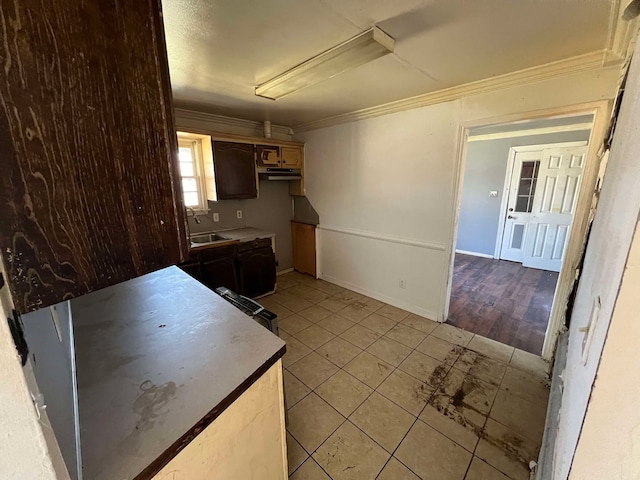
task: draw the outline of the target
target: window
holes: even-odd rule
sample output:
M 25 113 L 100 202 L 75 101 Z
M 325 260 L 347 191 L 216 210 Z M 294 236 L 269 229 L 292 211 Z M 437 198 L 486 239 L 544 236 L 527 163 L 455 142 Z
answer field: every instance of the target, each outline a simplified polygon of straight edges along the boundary
M 185 206 L 198 210 L 207 210 L 207 200 L 205 183 L 203 175 L 201 139 L 184 136 L 178 133 L 179 153 L 179 163 L 183 196 Z
M 535 194 L 540 161 L 526 161 L 522 163 L 522 168 L 520 174 L 520 181 L 515 209 L 516 212 L 524 212 L 529 213 L 532 211 L 533 201 Z

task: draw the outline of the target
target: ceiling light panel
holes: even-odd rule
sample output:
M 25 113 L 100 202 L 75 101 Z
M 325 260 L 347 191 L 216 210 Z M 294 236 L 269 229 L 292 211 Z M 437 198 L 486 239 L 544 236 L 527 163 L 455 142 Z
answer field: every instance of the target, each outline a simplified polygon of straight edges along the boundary
M 255 95 L 275 100 L 294 92 L 328 79 L 346 71 L 369 62 L 393 52 L 395 40 L 376 26 L 316 56 L 260 85 L 255 88 Z

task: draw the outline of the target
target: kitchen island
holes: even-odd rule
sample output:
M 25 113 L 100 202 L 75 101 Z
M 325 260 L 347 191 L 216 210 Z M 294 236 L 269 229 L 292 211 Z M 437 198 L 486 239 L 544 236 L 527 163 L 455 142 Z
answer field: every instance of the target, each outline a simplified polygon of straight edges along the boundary
M 285 351 L 284 342 L 178 268 L 171 267 L 74 299 L 71 303 L 75 339 L 82 466 L 83 478 L 93 480 L 132 479 L 287 478 L 281 357 Z

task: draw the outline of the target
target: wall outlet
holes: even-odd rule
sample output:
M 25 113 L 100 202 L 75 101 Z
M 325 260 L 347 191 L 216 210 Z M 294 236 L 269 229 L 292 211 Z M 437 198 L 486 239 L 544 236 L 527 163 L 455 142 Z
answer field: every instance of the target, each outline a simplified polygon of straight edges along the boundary
M 406 283 L 404 279 L 400 279 L 399 282 L 399 287 L 402 289 L 406 289 Z
M 219 222 L 219 213 L 213 213 L 213 221 L 215 222 Z
M 237 213 L 237 219 L 242 219 L 243 217 L 243 215 L 242 210 L 237 210 L 236 215 Z
M 490 197 L 498 197 L 498 191 L 490 191 L 489 194 Z

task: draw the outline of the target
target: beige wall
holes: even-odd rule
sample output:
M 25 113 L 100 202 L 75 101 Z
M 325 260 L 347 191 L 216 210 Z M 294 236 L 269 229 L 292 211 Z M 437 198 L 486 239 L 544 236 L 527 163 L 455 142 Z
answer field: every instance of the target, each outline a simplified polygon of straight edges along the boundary
M 638 311 L 638 294 L 640 290 L 640 223 L 638 223 L 614 310 L 584 423 L 571 471 L 571 478 L 578 480 L 586 479 L 633 480 L 640 478 L 640 315 Z
M 563 479 L 568 477 L 583 427 L 587 425 L 585 418 L 595 379 L 601 379 L 600 367 L 602 354 L 616 304 L 640 210 L 640 134 L 640 49 L 636 48 L 635 56 L 631 64 L 623 97 L 596 211 L 584 258 L 584 262 L 570 319 L 567 359 L 563 378 L 564 382 L 554 455 L 554 478 Z M 589 328 L 591 339 L 589 347 L 583 347 L 586 338 L 585 328 Z M 602 441 L 608 441 L 609 429 L 601 431 Z M 624 390 L 619 393 L 624 400 L 627 394 Z M 610 414 L 615 417 L 618 413 L 613 409 Z M 608 475 L 607 479 L 623 478 Z M 627 369 L 618 375 L 627 375 Z M 592 318 L 597 320 L 589 327 Z M 633 358 L 638 359 L 637 353 Z
M 564 385 L 554 455 L 554 478 L 565 479 L 571 472 L 571 479 L 617 479 L 640 478 L 640 471 L 633 469 L 625 459 L 635 447 L 630 442 L 639 440 L 637 433 L 631 431 L 637 427 L 637 418 L 625 414 L 625 408 L 638 408 L 638 346 L 635 335 L 638 314 L 625 309 L 621 286 L 623 277 L 633 285 L 633 258 L 630 251 L 640 212 L 640 134 L 640 44 L 638 44 L 630 69 L 590 236 L 571 317 L 566 367 L 563 373 Z M 618 356 L 620 368 L 612 368 L 612 356 Z M 584 346 L 588 326 L 591 338 L 589 346 Z M 603 399 L 615 401 L 604 406 Z M 597 319 L 590 326 L 591 318 Z
M 449 102 L 302 133 L 295 138 L 305 142 L 306 194 L 321 218 L 318 247 L 320 256 L 319 269 L 322 277 L 418 314 L 439 320 L 443 319 L 455 213 L 456 164 L 458 155 L 460 124 L 527 112 L 613 98 L 619 77 L 619 68 L 606 68 L 472 96 Z M 399 279 L 405 279 L 406 289 L 399 288 Z

